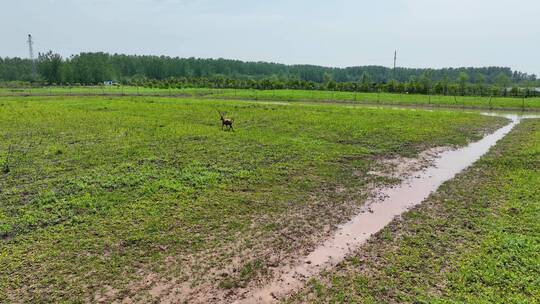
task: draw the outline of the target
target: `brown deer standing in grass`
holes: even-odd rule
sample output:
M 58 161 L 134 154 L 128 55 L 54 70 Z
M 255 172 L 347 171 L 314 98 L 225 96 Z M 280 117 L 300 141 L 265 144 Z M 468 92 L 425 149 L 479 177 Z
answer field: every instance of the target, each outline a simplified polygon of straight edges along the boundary
M 225 118 L 224 116 L 225 114 L 218 111 L 220 115 L 220 117 L 222 124 L 222 131 L 226 125 L 228 131 L 229 130 L 233 130 L 234 132 L 233 125 L 234 120 L 229 118 Z

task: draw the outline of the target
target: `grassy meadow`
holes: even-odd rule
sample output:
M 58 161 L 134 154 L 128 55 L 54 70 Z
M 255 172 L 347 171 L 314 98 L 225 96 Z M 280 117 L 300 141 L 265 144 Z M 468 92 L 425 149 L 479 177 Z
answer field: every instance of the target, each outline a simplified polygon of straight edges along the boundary
M 54 97 L 1 97 L 0 105 L 0 298 L 12 302 L 107 302 L 128 297 L 135 301 L 159 300 L 163 293 L 151 291 L 161 279 L 191 288 L 206 284 L 212 290 L 226 290 L 244 287 L 265 274 L 272 263 L 268 250 L 284 255 L 311 246 L 325 236 L 324 231 L 345 220 L 362 204 L 368 186 L 394 182 L 367 174 L 382 159 L 400 156 L 411 157 L 430 147 L 463 145 L 506 123 L 505 119 L 474 114 L 437 111 L 357 108 L 334 104 L 315 105 L 187 98 L 71 96 Z M 496 173 L 515 173 L 512 178 L 529 183 L 536 181 L 523 166 L 534 160 L 509 157 L 489 171 L 491 176 L 499 177 Z M 218 111 L 222 111 L 235 120 L 235 132 L 222 131 Z M 516 240 L 511 246 L 529 246 L 528 240 Z M 527 206 L 514 206 L 518 215 L 525 213 Z M 505 172 L 507 166 L 518 166 L 522 171 Z M 227 270 L 227 265 L 235 265 L 235 270 Z M 536 147 L 520 145 L 530 151 Z M 489 167 L 486 159 L 481 166 Z
M 395 105 L 441 107 L 458 108 L 495 109 L 530 110 L 540 110 L 540 98 L 472 96 L 451 96 L 410 94 L 388 93 L 367 93 L 320 91 L 292 90 L 264 90 L 230 89 L 192 88 L 179 89 L 175 88 L 168 89 L 148 88 L 129 86 L 92 86 L 88 87 L 49 87 L 18 89 L 0 88 L 0 96 L 45 95 L 131 95 L 192 97 L 212 99 L 238 99 L 257 100 L 327 102 Z
M 380 232 L 353 256 L 318 279 L 312 280 L 308 287 L 291 299 L 290 303 L 529 303 L 540 303 L 540 203 L 540 120 L 530 120 L 523 122 L 482 159 L 455 179 L 446 183 L 422 205 L 407 213 Z

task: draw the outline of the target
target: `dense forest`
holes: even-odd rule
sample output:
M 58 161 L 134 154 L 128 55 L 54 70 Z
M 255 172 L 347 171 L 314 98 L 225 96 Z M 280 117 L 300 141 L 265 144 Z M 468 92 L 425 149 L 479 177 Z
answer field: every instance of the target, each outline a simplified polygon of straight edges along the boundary
M 145 56 L 99 53 L 83 53 L 65 58 L 50 51 L 39 55 L 36 61 L 18 58 L 0 58 L 0 82 L 5 84 L 10 82 L 67 85 L 96 85 L 110 80 L 119 83 L 161 87 L 198 87 L 202 86 L 270 89 L 285 88 L 371 91 L 375 90 L 424 93 L 428 92 L 470 94 L 486 94 L 496 89 L 505 91 L 514 86 L 527 90 L 539 84 L 536 76 L 512 70 L 505 67 L 424 69 L 406 68 L 393 69 L 380 66 L 371 66 L 336 68 L 308 65 L 290 65 L 262 62 L 245 62 L 237 60 L 219 59 L 176 58 L 162 56 Z

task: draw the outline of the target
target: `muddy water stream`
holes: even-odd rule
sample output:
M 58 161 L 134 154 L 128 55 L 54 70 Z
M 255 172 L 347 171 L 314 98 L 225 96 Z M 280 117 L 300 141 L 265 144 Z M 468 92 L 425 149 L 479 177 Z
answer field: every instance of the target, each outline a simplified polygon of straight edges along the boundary
M 281 275 L 261 289 L 249 292 L 238 303 L 273 303 L 294 291 L 302 287 L 309 278 L 315 276 L 328 267 L 334 266 L 363 244 L 369 237 L 382 229 L 396 217 L 422 202 L 443 183 L 449 180 L 475 162 L 517 125 L 522 118 L 540 118 L 540 115 L 524 115 L 492 113 L 481 113 L 484 115 L 503 116 L 512 120 L 509 124 L 480 140 L 460 149 L 442 152 L 434 161 L 433 165 L 427 168 L 413 173 L 399 185 L 382 189 L 380 191 L 382 199 L 371 202 L 368 210 L 358 214 L 348 222 L 338 228 L 333 237 L 329 239 L 304 258 L 299 264 L 280 269 Z

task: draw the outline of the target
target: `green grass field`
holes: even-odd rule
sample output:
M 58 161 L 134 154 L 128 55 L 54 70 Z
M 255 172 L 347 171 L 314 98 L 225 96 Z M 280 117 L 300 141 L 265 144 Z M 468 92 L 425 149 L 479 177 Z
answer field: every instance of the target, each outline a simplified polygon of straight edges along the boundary
M 207 89 L 164 89 L 123 86 L 114 87 L 110 86 L 100 87 L 47 87 L 27 89 L 16 89 L 0 88 L 0 96 L 21 95 L 129 95 L 178 96 L 217 99 L 236 99 L 259 100 L 290 101 L 331 102 L 396 105 L 419 106 L 459 108 L 497 109 L 528 110 L 540 110 L 540 97 L 529 98 L 476 96 L 451 96 L 383 93 L 364 93 L 296 90 L 263 90 Z
M 540 123 L 537 119 L 523 122 L 485 157 L 455 180 L 448 182 L 424 204 L 405 214 L 402 220 L 395 221 L 377 235 L 355 255 L 319 279 L 311 281 L 310 286 L 289 302 L 336 303 L 540 303 L 540 291 Z
M 368 185 L 379 185 L 393 181 L 367 175 L 379 159 L 400 156 L 414 157 L 421 151 L 434 146 L 463 145 L 506 123 L 505 119 L 472 114 L 435 111 L 355 108 L 329 104 L 310 105 L 182 98 L 134 97 L 6 97 L 0 98 L 0 275 L 0 298 L 12 302 L 107 302 L 128 297 L 136 301 L 156 300 L 148 291 L 160 280 L 189 284 L 190 289 L 202 284 L 221 290 L 242 287 L 264 275 L 272 257 L 267 250 L 285 255 L 311 246 L 324 237 L 324 231 L 345 220 L 361 205 Z M 235 119 L 235 132 L 221 131 L 217 110 L 226 112 Z M 222 272 L 233 263 L 237 271 L 225 277 Z

